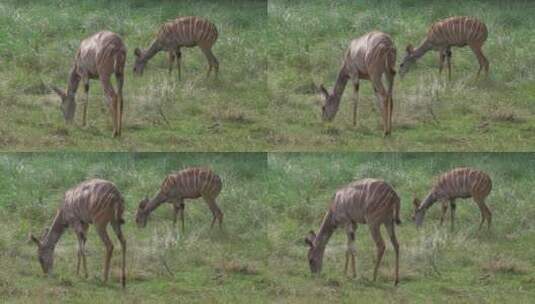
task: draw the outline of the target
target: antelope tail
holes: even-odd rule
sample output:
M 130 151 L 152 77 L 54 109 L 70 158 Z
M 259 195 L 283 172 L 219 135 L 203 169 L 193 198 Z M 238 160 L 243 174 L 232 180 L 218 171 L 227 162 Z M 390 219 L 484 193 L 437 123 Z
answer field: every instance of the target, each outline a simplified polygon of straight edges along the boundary
M 396 64 L 396 57 L 397 53 L 396 48 L 392 46 L 392 47 L 387 50 L 386 55 L 385 65 L 386 69 L 390 71 L 394 74 L 396 74 L 395 66 Z
M 115 51 L 115 54 L 113 54 L 114 58 L 114 71 L 115 71 L 122 74 L 124 73 L 123 68 L 124 70 L 124 64 L 126 60 L 126 51 L 122 50 L 119 50 Z
M 116 203 L 114 207 L 114 217 L 116 221 L 120 224 L 124 224 L 125 222 L 125 221 L 122 217 L 124 209 L 123 208 L 124 202 L 122 198 L 120 203 Z
M 401 224 L 400 215 L 400 200 L 398 199 L 395 204 L 394 207 L 394 220 L 393 220 L 396 225 L 400 225 Z

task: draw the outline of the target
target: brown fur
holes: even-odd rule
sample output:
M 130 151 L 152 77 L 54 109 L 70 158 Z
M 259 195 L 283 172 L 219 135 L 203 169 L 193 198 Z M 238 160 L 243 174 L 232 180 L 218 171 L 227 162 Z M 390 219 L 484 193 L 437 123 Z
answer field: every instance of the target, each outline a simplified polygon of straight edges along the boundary
M 442 72 L 445 60 L 447 63 L 449 80 L 451 78 L 451 58 L 452 56 L 451 47 L 463 47 L 467 45 L 471 48 L 478 60 L 480 67 L 477 74 L 478 78 L 483 68 L 488 75 L 489 63 L 482 51 L 482 47 L 488 36 L 488 31 L 486 25 L 481 21 L 473 17 L 458 16 L 444 19 L 433 24 L 430 28 L 425 39 L 419 47 L 415 49 L 410 45 L 406 46 L 407 54 L 401 64 L 400 69 L 402 75 L 406 73 L 410 65 L 430 50 L 437 50 L 439 53 L 439 71 Z
M 75 96 L 80 80 L 84 85 L 84 90 L 86 94 L 86 99 L 83 105 L 83 125 L 87 126 L 87 114 L 89 83 L 89 79 L 99 79 L 103 88 L 106 97 L 106 101 L 112 115 L 113 131 L 113 137 L 120 136 L 122 125 L 123 99 L 124 69 L 126 58 L 126 48 L 120 36 L 112 32 L 106 31 L 102 31 L 97 33 L 82 41 L 75 57 L 74 63 L 69 76 L 68 87 L 66 92 L 54 86 L 51 88 L 62 98 L 62 108 L 65 120 L 70 123 L 73 120 L 76 107 Z M 117 80 L 117 93 L 114 89 L 111 83 L 111 75 L 114 74 Z
M 437 201 L 442 203 L 441 225 L 444 221 L 448 207 L 448 203 L 451 208 L 451 229 L 454 230 L 454 222 L 456 205 L 455 200 L 459 198 L 468 198 L 472 197 L 478 206 L 481 212 L 482 218 L 480 225 L 480 229 L 486 220 L 488 224 L 488 228 L 490 228 L 492 219 L 492 214 L 485 202 L 486 198 L 490 193 L 492 189 L 492 181 L 489 175 L 479 170 L 471 168 L 457 168 L 441 175 L 435 183 L 433 187 L 421 204 L 419 199 L 415 198 L 413 202 L 414 208 L 413 218 L 421 217 L 417 224 L 421 225 L 425 211 Z
M 370 179 L 366 179 L 354 182 L 343 188 L 338 190 L 334 196 L 328 212 L 325 216 L 317 236 L 312 230 L 305 240 L 310 247 L 308 255 L 311 270 L 314 274 L 320 272 L 324 253 L 327 242 L 336 228 L 341 227 L 345 229 L 348 238 L 345 268 L 346 275 L 350 259 L 353 276 L 356 276 L 355 263 L 355 232 L 358 224 L 367 224 L 377 247 L 377 258 L 374 273 L 374 280 L 376 280 L 378 269 L 385 251 L 385 244 L 380 232 L 380 226 L 384 224 L 390 237 L 396 255 L 395 278 L 395 285 L 399 283 L 399 245 L 395 233 L 395 224 L 400 224 L 399 214 L 400 206 L 400 198 L 391 186 L 382 180 Z
M 43 271 L 47 274 L 51 271 L 53 263 L 53 253 L 56 245 L 66 228 L 71 227 L 75 232 L 78 239 L 78 251 L 77 274 L 79 274 L 80 266 L 82 261 L 86 279 L 88 275 L 86 266 L 85 245 L 89 225 L 93 224 L 106 248 L 105 266 L 103 273 L 104 282 L 108 280 L 111 259 L 113 250 L 113 245 L 107 232 L 107 225 L 111 225 L 120 242 L 122 251 L 122 274 L 121 281 L 124 289 L 126 282 L 125 264 L 126 260 L 126 242 L 120 226 L 125 222 L 122 217 L 124 210 L 124 200 L 121 194 L 114 184 L 108 181 L 97 179 L 93 179 L 82 183 L 65 192 L 63 203 L 56 215 L 50 229 L 46 230 L 40 240 L 30 234 L 30 238 L 38 245 L 38 255 Z
M 392 122 L 393 101 L 392 97 L 395 72 L 396 50 L 394 43 L 390 36 L 381 32 L 375 31 L 366 34 L 352 41 L 345 54 L 343 65 L 340 71 L 334 88 L 331 95 L 323 86 L 320 86 L 320 91 L 324 98 L 324 104 L 322 108 L 322 119 L 329 121 L 333 119 L 338 111 L 340 100 L 348 80 L 351 79 L 355 90 L 355 99 L 353 105 L 353 125 L 356 125 L 358 94 L 361 79 L 371 80 L 377 99 L 377 104 L 382 116 L 385 136 L 391 134 Z M 386 91 L 384 87 L 382 79 L 383 73 L 386 77 L 388 87 Z
M 168 175 L 164 180 L 157 195 L 150 200 L 146 198 L 140 202 L 136 216 L 136 221 L 141 228 L 146 225 L 149 214 L 165 201 L 174 204 L 174 219 L 173 223 L 176 224 L 178 216 L 180 215 L 183 231 L 184 229 L 184 223 L 185 199 L 194 199 L 202 197 L 204 199 L 212 213 L 213 217 L 211 227 L 218 221 L 220 228 L 223 220 L 223 213 L 217 205 L 216 199 L 222 189 L 222 183 L 220 177 L 210 169 L 193 167 L 185 169 L 173 174 Z

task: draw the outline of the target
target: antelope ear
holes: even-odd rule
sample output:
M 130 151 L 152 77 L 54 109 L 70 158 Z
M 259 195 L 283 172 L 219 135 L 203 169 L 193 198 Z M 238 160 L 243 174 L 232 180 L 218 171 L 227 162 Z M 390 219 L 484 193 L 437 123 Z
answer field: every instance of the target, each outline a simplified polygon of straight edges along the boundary
M 134 54 L 136 57 L 140 57 L 141 55 L 141 50 L 139 48 L 135 48 L 134 50 Z
M 324 87 L 322 83 L 319 87 L 319 91 L 321 95 L 322 94 L 325 98 L 328 98 L 329 94 L 325 87 Z
M 413 53 L 414 49 L 412 44 L 408 44 L 406 48 L 406 52 L 409 54 Z
M 140 202 L 139 207 L 139 209 L 144 209 L 147 204 L 148 200 L 148 198 L 146 197 Z
M 305 239 L 305 242 L 309 247 L 313 247 L 313 243 L 316 238 L 316 236 L 315 232 L 311 230 L 308 234 Z
M 41 243 L 30 231 L 29 236 L 29 240 L 33 241 L 38 247 L 41 247 Z
M 44 229 L 43 231 L 40 239 L 44 239 L 44 237 L 48 234 L 49 230 L 49 228 L 44 228 Z
M 63 98 L 66 97 L 66 93 L 62 90 L 57 87 L 58 86 L 51 86 L 49 87 L 58 95 Z

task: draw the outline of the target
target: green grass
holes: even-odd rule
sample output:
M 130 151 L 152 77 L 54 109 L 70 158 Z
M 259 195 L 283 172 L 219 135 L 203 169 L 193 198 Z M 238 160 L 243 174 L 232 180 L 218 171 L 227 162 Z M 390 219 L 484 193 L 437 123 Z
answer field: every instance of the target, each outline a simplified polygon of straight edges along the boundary
M 269 145 L 265 139 L 273 122 L 269 119 L 266 74 L 267 57 L 263 45 L 267 14 L 266 1 L 68 1 L 3 1 L 0 6 L 0 150 L 23 150 L 130 151 L 208 151 L 265 150 Z M 111 139 L 111 118 L 104 104 L 104 96 L 100 83 L 94 79 L 90 84 L 89 124 L 87 128 L 81 127 L 81 107 L 78 107 L 74 126 L 65 126 L 59 107 L 59 98 L 46 87 L 52 84 L 65 88 L 74 56 L 81 40 L 105 28 L 121 35 L 128 49 L 124 93 L 125 103 L 123 136 L 119 139 Z M 198 15 L 206 17 L 217 25 L 220 35 L 213 50 L 220 62 L 220 78 L 206 80 L 207 62 L 199 48 L 188 48 L 183 51 L 183 79 L 179 82 L 176 73 L 168 75 L 167 55 L 162 52 L 149 62 L 143 77 L 135 78 L 132 72 L 134 60 L 133 51 L 135 47 L 147 48 L 162 22 L 184 15 Z M 77 97 L 80 101 L 85 97 L 81 86 Z
M 34 154 L 0 154 L 0 220 L 3 226 L 0 235 L 0 296 L 1 302 L 18 303 L 41 302 L 60 303 L 106 303 L 113 302 L 136 303 L 193 303 L 236 303 L 248 299 L 260 302 L 269 295 L 261 274 L 265 272 L 269 245 L 266 232 L 267 205 L 262 203 L 264 174 L 267 165 L 266 154 L 133 154 L 107 153 L 67 154 L 38 153 Z M 90 177 L 104 178 L 115 182 L 126 200 L 124 233 L 127 239 L 127 288 L 124 292 L 120 286 L 120 247 L 112 229 L 108 229 L 115 247 L 109 284 L 102 283 L 104 248 L 93 227 L 89 229 L 87 248 L 89 279 L 79 278 L 75 273 L 77 240 L 70 229 L 62 236 L 55 253 L 54 277 L 45 278 L 38 264 L 35 245 L 27 241 L 29 231 L 39 235 L 44 227 L 49 226 L 65 190 Z M 173 237 L 171 206 L 165 203 L 151 216 L 145 229 L 138 229 L 133 221 L 138 202 L 146 195 L 155 195 L 166 174 L 193 165 L 210 166 L 223 179 L 223 189 L 217 201 L 225 215 L 224 230 L 210 229 L 211 214 L 202 199 L 186 201 L 186 233 L 179 232 L 177 240 Z
M 180 301 L 186 303 L 352 303 L 359 299 L 367 303 L 528 303 L 535 295 L 535 221 L 535 208 L 532 202 L 535 162 L 534 154 L 496 153 L 375 154 L 371 153 L 265 154 L 205 154 L 36 153 L 32 154 L 0 154 L 0 252 L 0 298 L 11 303 L 56 302 L 80 303 L 93 302 L 159 303 Z M 356 179 L 365 177 L 382 178 L 392 184 L 401 197 L 401 225 L 396 228 L 401 247 L 400 285 L 393 287 L 393 252 L 389 242 L 377 282 L 371 282 L 375 249 L 366 225 L 360 225 L 357 231 L 357 279 L 346 278 L 343 273 L 346 240 L 343 231 L 336 232 L 327 247 L 322 275 L 317 279 L 310 276 L 303 237 L 311 229 L 317 230 L 330 198 L 336 189 Z M 127 238 L 127 290 L 121 290 L 119 281 L 120 253 L 118 242 L 110 230 L 116 248 L 112 261 L 111 280 L 105 285 L 101 279 L 104 249 L 94 229 L 90 228 L 87 242 L 89 279 L 80 278 L 75 275 L 77 241 L 70 229 L 59 242 L 55 255 L 55 275 L 48 278 L 44 277 L 37 261 L 35 245 L 27 240 L 28 232 L 39 233 L 50 223 L 64 191 L 83 180 L 92 177 L 106 178 L 116 183 L 126 200 L 124 233 Z M 145 229 L 135 228 L 134 215 L 139 200 L 156 192 L 166 173 L 192 165 L 208 165 L 223 178 L 224 186 L 218 202 L 225 214 L 224 232 L 209 229 L 211 215 L 202 200 L 187 202 L 186 232 L 173 238 L 171 206 L 163 205 L 151 216 Z M 493 213 L 492 231 L 478 233 L 480 212 L 471 200 L 458 200 L 456 232 L 438 225 L 440 210 L 438 205 L 429 210 L 422 231 L 416 230 L 410 219 L 412 196 L 425 196 L 435 176 L 455 166 L 475 166 L 489 173 L 493 180 L 493 189 L 487 201 Z
M 512 151 L 529 151 L 534 149 L 535 111 L 535 63 L 531 51 L 535 45 L 531 29 L 535 27 L 534 4 L 527 1 L 424 1 L 420 0 L 388 1 L 178 1 L 8 1 L 0 3 L 0 150 L 11 151 L 66 150 L 77 151 Z M 343 97 L 340 111 L 332 124 L 325 124 L 320 121 L 319 97 L 314 87 L 322 83 L 332 88 L 344 51 L 350 40 L 374 29 L 385 31 L 393 37 L 398 50 L 398 65 L 407 43 L 419 44 L 432 21 L 452 15 L 474 15 L 483 20 L 489 28 L 489 38 L 483 49 L 490 61 L 491 72 L 488 79 L 474 80 L 478 65 L 469 48 L 453 48 L 453 81 L 438 76 L 437 53 L 428 53 L 402 81 L 397 76 L 395 83 L 393 136 L 384 139 L 370 84 L 365 80 L 361 85 L 358 126 L 351 125 L 350 106 L 353 92 L 349 87 Z M 81 40 L 102 29 L 114 30 L 123 37 L 129 51 L 126 65 L 124 135 L 119 139 L 111 139 L 111 119 L 104 105 L 104 98 L 99 81 L 91 81 L 89 127 L 82 127 L 79 108 L 74 126 L 66 126 L 59 110 L 59 99 L 47 89 L 50 84 L 65 87 L 72 60 Z M 166 54 L 159 54 L 150 62 L 143 77 L 133 78 L 133 48 L 147 46 L 161 23 L 178 15 L 202 15 L 214 21 L 221 34 L 213 50 L 221 63 L 220 80 L 205 79 L 207 62 L 198 48 L 184 50 L 183 81 L 167 73 Z M 84 95 L 80 88 L 78 98 Z
M 269 276 L 274 278 L 271 288 L 277 303 L 443 303 L 529 303 L 535 296 L 534 274 L 535 266 L 535 223 L 532 219 L 535 215 L 532 197 L 535 180 L 532 175 L 535 165 L 533 154 L 452 154 L 448 153 L 424 154 L 369 154 L 320 153 L 316 154 L 270 154 L 268 162 L 269 172 L 267 180 L 268 203 L 272 209 L 269 217 L 268 234 L 272 250 L 269 260 Z M 356 236 L 357 252 L 357 279 L 351 279 L 343 276 L 346 242 L 346 235 L 341 228 L 335 233 L 327 246 L 321 278 L 311 278 L 306 255 L 308 249 L 303 240 L 310 229 L 317 231 L 334 192 L 352 180 L 365 177 L 381 178 L 392 184 L 401 198 L 401 224 L 396 230 L 401 247 L 400 282 L 398 287 L 393 287 L 394 254 L 386 233 L 382 228 L 387 248 L 377 283 L 371 282 L 375 255 L 375 247 L 366 225 L 359 225 Z M 477 231 L 480 220 L 479 208 L 470 200 L 457 200 L 456 232 L 449 232 L 449 220 L 444 227 L 439 227 L 440 206 L 435 206 L 428 211 L 422 231 L 417 231 L 410 218 L 413 195 L 424 196 L 429 189 L 435 176 L 456 166 L 473 166 L 488 172 L 493 179 L 493 189 L 487 201 L 493 213 L 493 226 L 490 233 Z
M 301 151 L 532 151 L 534 146 L 535 114 L 535 69 L 531 68 L 535 63 L 530 51 L 535 45 L 530 29 L 535 26 L 535 20 L 531 13 L 535 8 L 535 4 L 527 1 L 433 1 L 406 0 L 400 1 L 296 1 L 274 0 L 268 3 L 269 25 L 269 63 L 268 84 L 270 88 L 272 108 L 278 120 L 277 134 L 283 150 Z M 422 58 L 402 81 L 396 76 L 394 88 L 394 112 L 393 133 L 391 138 L 383 139 L 381 122 L 370 81 L 361 82 L 358 122 L 356 127 L 352 127 L 351 108 L 354 94 L 351 85 L 347 87 L 341 102 L 339 113 L 330 125 L 320 122 L 320 97 L 313 88 L 323 83 L 327 88 L 332 89 L 346 48 L 351 40 L 373 30 L 381 30 L 391 35 L 397 48 L 397 66 L 402 61 L 407 43 L 418 45 L 424 38 L 430 25 L 436 20 L 455 15 L 473 15 L 484 21 L 489 28 L 489 37 L 483 49 L 490 62 L 490 77 L 476 81 L 477 61 L 469 48 L 453 48 L 452 82 L 447 82 L 446 75 L 438 76 L 438 53 L 431 52 Z

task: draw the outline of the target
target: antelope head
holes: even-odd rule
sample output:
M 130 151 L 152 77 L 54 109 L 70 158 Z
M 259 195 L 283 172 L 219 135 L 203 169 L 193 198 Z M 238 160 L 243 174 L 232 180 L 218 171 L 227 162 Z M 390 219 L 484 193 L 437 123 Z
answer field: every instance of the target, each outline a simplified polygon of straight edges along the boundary
M 135 76 L 142 76 L 143 72 L 146 62 L 144 59 L 144 51 L 138 48 L 135 48 L 134 52 L 135 58 L 135 62 L 133 70 Z
M 139 228 L 144 228 L 146 225 L 148 219 L 149 213 L 146 209 L 146 207 L 149 201 L 148 197 L 145 197 L 139 204 L 136 214 L 136 220 L 135 218 L 136 223 Z
M 416 58 L 414 56 L 414 49 L 413 47 L 410 43 L 406 48 L 406 53 L 400 65 L 399 70 L 400 77 L 403 77 L 409 70 L 412 65 L 416 62 Z
M 320 85 L 319 90 L 320 94 L 322 98 L 322 120 L 325 121 L 332 121 L 335 116 L 338 109 L 338 101 L 334 95 L 335 94 L 329 94 L 325 87 L 322 85 Z
M 70 96 L 64 91 L 55 86 L 51 86 L 52 90 L 61 98 L 61 103 L 60 108 L 63 114 L 64 118 L 67 123 L 71 123 L 74 117 L 75 112 L 76 108 L 75 97 L 74 95 Z
M 44 241 L 48 233 L 48 229 L 46 227 L 45 229 L 40 239 L 39 239 L 30 233 L 29 236 L 30 240 L 34 242 L 37 246 L 37 254 L 39 262 L 43 271 L 45 275 L 51 274 L 53 267 L 53 249 L 46 246 Z
M 425 214 L 425 210 L 424 208 L 420 208 L 421 202 L 418 198 L 414 198 L 413 203 L 413 208 L 414 206 L 412 217 L 412 219 L 416 225 L 417 228 L 420 228 L 423 222 Z
M 310 269 L 311 273 L 315 275 L 320 273 L 322 268 L 322 261 L 323 253 L 318 247 L 316 243 L 316 239 L 317 237 L 314 231 L 311 230 L 305 238 L 305 242 L 309 247 L 308 256 L 307 256 Z

